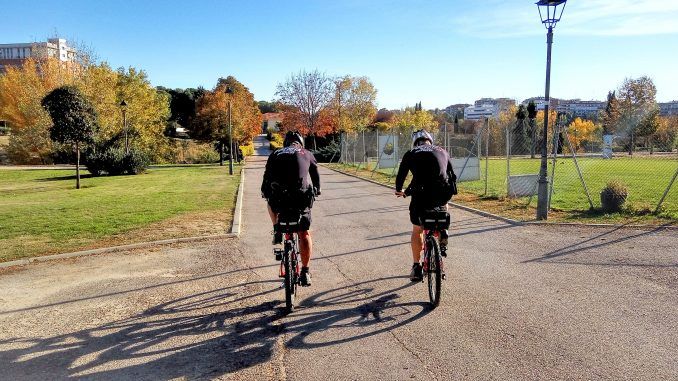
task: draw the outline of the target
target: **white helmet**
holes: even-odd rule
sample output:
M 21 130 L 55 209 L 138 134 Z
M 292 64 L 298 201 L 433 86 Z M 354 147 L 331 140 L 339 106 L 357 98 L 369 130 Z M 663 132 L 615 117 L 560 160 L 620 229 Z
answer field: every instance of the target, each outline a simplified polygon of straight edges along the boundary
M 416 143 L 418 143 L 422 140 L 427 140 L 432 143 L 433 143 L 433 138 L 426 130 L 420 129 L 422 130 L 414 131 L 412 134 L 412 143 L 413 147 L 419 145 Z

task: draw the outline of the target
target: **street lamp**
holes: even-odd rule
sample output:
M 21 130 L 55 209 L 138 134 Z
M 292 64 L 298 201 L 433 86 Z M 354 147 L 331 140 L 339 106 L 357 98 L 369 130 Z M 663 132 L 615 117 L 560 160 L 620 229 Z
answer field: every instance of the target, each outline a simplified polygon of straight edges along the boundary
M 549 112 L 550 94 L 551 48 L 553 40 L 553 30 L 562 15 L 567 0 L 541 0 L 536 3 L 537 4 L 541 20 L 544 25 L 547 29 L 547 61 L 546 72 L 545 95 L 544 120 L 541 161 L 538 184 L 538 193 L 537 216 L 537 220 L 546 220 L 548 215 L 548 198 L 549 194 L 547 176 L 547 135 Z
M 231 105 L 233 90 L 231 86 L 227 86 L 225 92 L 228 96 L 228 109 L 229 131 L 229 175 L 233 175 L 233 155 L 234 151 L 233 149 L 232 134 L 231 111 Z
M 128 133 L 127 129 L 126 116 L 127 103 L 123 100 L 122 100 L 119 106 L 120 106 L 122 112 L 123 122 L 123 131 L 125 139 L 125 151 L 127 155 L 129 152 Z

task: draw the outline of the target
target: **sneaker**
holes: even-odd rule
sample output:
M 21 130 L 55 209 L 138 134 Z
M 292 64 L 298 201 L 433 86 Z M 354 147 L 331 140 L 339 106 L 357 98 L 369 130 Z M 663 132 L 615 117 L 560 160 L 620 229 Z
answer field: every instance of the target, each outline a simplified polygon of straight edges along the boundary
M 414 263 L 412 267 L 410 275 L 410 280 L 413 282 L 419 282 L 423 280 L 423 270 L 421 264 L 417 263 Z
M 280 232 L 274 231 L 273 234 L 273 238 L 272 243 L 273 245 L 277 245 L 282 244 L 282 233 Z
M 306 267 L 302 267 L 300 275 L 300 285 L 304 287 L 306 287 L 311 286 L 311 274 L 308 268 Z

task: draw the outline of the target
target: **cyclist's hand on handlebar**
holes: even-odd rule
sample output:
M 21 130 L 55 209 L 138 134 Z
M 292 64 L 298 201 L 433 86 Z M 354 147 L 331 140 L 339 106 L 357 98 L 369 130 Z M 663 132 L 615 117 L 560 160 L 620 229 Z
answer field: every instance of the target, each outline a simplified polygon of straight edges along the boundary
M 396 191 L 395 194 L 396 197 L 401 197 L 405 198 L 406 196 L 404 192 L 402 191 Z

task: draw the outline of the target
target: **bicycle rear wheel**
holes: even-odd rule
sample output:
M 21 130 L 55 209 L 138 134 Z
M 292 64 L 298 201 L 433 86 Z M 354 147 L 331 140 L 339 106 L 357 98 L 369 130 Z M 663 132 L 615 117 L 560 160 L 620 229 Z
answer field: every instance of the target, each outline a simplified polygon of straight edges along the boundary
M 428 290 L 430 302 L 433 308 L 437 307 L 440 303 L 442 276 L 441 260 L 440 252 L 437 240 L 431 238 L 427 245 L 428 248 L 426 253 L 428 261 L 428 269 L 427 274 L 428 286 Z
M 296 294 L 296 276 L 294 263 L 293 258 L 295 254 L 293 248 L 289 245 L 291 247 L 286 247 L 285 251 L 284 260 L 285 275 L 284 279 L 285 293 L 286 307 L 289 312 L 291 312 L 294 310 L 294 306 Z

